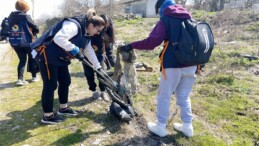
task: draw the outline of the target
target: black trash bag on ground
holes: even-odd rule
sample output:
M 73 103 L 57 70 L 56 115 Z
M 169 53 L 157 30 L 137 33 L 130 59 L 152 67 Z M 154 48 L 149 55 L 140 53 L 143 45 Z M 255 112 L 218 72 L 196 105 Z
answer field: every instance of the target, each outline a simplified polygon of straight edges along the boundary
M 121 120 L 125 122 L 127 122 L 131 121 L 133 117 L 132 116 L 131 114 L 127 112 L 129 110 L 125 109 L 117 103 L 116 102 L 112 102 L 111 106 L 110 107 L 110 113 L 114 115 Z

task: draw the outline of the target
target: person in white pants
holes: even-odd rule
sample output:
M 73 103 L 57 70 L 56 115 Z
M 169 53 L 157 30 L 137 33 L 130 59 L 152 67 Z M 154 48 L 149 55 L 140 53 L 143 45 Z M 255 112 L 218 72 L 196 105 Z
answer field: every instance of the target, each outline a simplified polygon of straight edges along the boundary
M 166 126 L 167 121 L 170 114 L 170 100 L 173 93 L 176 95 L 177 103 L 180 107 L 180 111 L 182 123 L 174 123 L 174 128 L 178 131 L 182 132 L 185 136 L 189 137 L 193 137 L 192 115 L 191 106 L 191 102 L 189 96 L 191 92 L 196 79 L 196 73 L 197 66 L 190 66 L 183 64 L 179 63 L 176 59 L 174 52 L 176 49 L 180 49 L 177 44 L 180 36 L 181 25 L 182 21 L 187 19 L 191 19 L 191 14 L 184 8 L 180 5 L 175 5 L 174 0 L 158 0 L 155 7 L 156 9 L 156 13 L 160 12 L 160 16 L 161 18 L 153 29 L 148 38 L 138 41 L 119 47 L 120 51 L 125 51 L 127 52 L 133 49 L 146 50 L 152 50 L 159 45 L 164 41 L 164 48 L 160 55 L 161 73 L 161 78 L 158 91 L 157 102 L 157 122 L 149 122 L 147 125 L 150 131 L 158 136 L 163 137 L 167 135 Z
M 191 67 L 181 68 L 171 68 L 165 69 L 166 74 L 169 75 L 165 80 L 162 74 L 161 73 L 161 78 L 158 91 L 157 102 L 157 115 L 158 123 L 156 123 L 156 124 L 151 122 L 147 125 L 150 127 L 148 128 L 155 131 L 154 134 L 157 130 L 158 135 L 162 137 L 166 135 L 166 129 L 165 131 L 167 121 L 170 114 L 170 103 L 171 95 L 175 92 L 177 106 L 178 105 L 180 108 L 180 114 L 183 124 L 176 123 L 175 122 L 174 127 L 180 131 L 184 130 L 185 131 L 190 131 L 188 132 L 184 132 L 184 134 L 188 137 L 189 137 L 193 136 L 192 117 L 191 105 L 191 101 L 189 97 L 189 95 L 191 92 L 196 79 L 196 74 L 195 74 L 197 67 L 195 66 L 189 66 Z M 161 127 L 160 132 L 156 128 L 156 126 L 158 124 Z M 178 129 L 182 127 L 185 129 Z

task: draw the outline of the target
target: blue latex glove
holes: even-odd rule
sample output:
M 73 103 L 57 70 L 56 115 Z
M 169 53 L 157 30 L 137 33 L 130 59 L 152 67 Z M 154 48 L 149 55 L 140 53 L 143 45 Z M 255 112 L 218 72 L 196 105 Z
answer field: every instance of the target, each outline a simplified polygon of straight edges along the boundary
M 85 56 L 81 53 L 79 48 L 78 47 L 74 47 L 76 48 L 73 48 L 70 52 L 74 57 L 80 61 L 83 61 L 84 57 Z
M 75 47 L 69 52 L 74 56 L 79 53 L 80 49 L 77 47 Z

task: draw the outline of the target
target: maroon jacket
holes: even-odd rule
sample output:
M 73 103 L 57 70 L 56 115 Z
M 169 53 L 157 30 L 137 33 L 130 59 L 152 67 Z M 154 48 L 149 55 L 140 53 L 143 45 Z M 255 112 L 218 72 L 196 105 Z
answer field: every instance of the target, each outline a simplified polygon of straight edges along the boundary
M 153 30 L 151 32 L 148 38 L 138 41 L 131 43 L 132 48 L 142 50 L 152 50 L 156 47 L 160 45 L 166 38 L 166 28 L 163 22 L 161 20 L 157 22 L 157 23 Z M 190 13 L 182 6 L 180 5 L 171 5 L 164 10 L 164 15 L 167 16 L 171 16 L 182 19 L 190 19 L 191 17 Z

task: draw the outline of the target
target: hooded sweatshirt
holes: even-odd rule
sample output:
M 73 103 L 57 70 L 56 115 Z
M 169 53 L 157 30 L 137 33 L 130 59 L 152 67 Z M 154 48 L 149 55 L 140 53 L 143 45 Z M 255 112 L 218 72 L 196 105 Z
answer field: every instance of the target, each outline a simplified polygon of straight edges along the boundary
M 141 50 L 152 50 L 156 47 L 160 45 L 164 40 L 168 39 L 166 35 L 166 28 L 164 22 L 160 20 L 151 32 L 148 38 L 144 39 L 145 40 L 138 41 L 131 43 L 132 48 L 138 49 Z M 163 16 L 167 16 L 176 18 L 181 19 L 190 19 L 191 17 L 190 13 L 182 6 L 180 5 L 171 5 L 167 7 L 166 7 L 163 12 Z
M 8 28 L 9 26 L 8 32 L 9 30 L 9 38 L 10 44 L 14 47 L 29 47 L 29 45 L 33 40 L 33 39 L 38 32 L 39 34 L 39 29 L 37 25 L 35 24 L 30 15 L 28 15 L 25 13 L 21 11 L 15 11 L 11 13 L 8 18 L 9 25 Z M 17 36 L 17 32 L 21 32 L 19 34 L 19 36 Z
M 11 13 L 9 17 L 9 25 L 12 26 L 13 24 L 17 24 L 21 21 L 25 21 L 29 27 L 30 28 L 32 29 L 32 32 L 35 36 L 35 34 L 39 33 L 39 29 L 38 27 L 32 19 L 31 16 L 21 11 L 15 11 Z
M 175 4 L 174 0 L 165 0 L 162 4 L 160 8 L 160 13 L 159 11 L 160 17 L 161 18 L 164 14 L 163 13 L 166 8 L 171 5 L 175 5 Z

